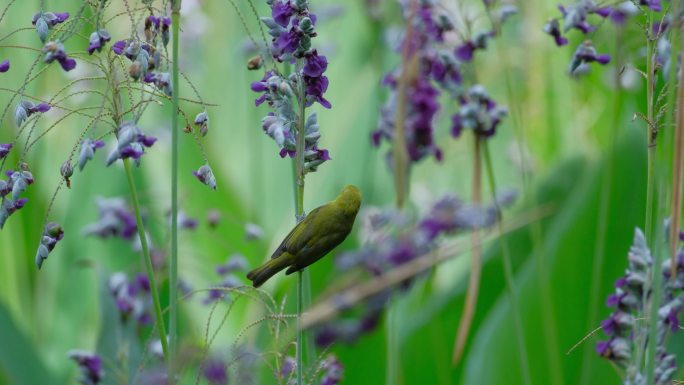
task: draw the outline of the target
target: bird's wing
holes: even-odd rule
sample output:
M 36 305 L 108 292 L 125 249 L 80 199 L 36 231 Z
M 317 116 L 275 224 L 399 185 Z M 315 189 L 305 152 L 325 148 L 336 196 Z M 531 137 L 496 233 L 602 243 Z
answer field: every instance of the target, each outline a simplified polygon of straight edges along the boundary
M 285 238 L 280 245 L 275 251 L 271 257 L 273 259 L 279 257 L 284 251 L 296 255 L 298 251 L 305 247 L 306 245 L 312 237 L 312 233 L 315 228 L 315 223 L 322 210 L 328 205 L 323 205 L 311 211 L 300 223 L 295 226 Z

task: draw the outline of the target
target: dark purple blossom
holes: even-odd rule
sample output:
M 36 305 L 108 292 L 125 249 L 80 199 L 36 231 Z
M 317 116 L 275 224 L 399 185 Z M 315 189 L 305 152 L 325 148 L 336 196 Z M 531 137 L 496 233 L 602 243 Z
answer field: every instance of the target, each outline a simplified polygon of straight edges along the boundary
M 314 49 L 312 52 L 306 55 L 306 63 L 303 68 L 303 72 L 306 76 L 314 78 L 321 77 L 327 68 L 328 63 L 326 57 L 318 55 L 317 51 Z
M 88 161 L 93 159 L 95 151 L 100 148 L 104 147 L 104 142 L 100 140 L 93 140 L 89 138 L 85 138 L 81 144 L 81 148 L 79 153 L 78 162 L 79 170 L 83 170 L 85 166 Z
M 658 12 L 662 11 L 662 5 L 660 0 L 640 0 L 640 5 L 646 5 L 649 9 L 653 11 Z
M 603 65 L 608 64 L 611 60 L 610 55 L 604 54 L 598 54 L 591 41 L 587 40 L 582 44 L 578 46 L 573 56 L 569 65 L 568 71 L 571 75 L 575 75 L 581 73 L 581 71 L 588 63 L 597 63 Z
M 142 156 L 145 154 L 145 148 L 149 148 L 153 146 L 157 139 L 150 136 L 146 136 L 136 124 L 131 122 L 125 122 L 118 128 L 118 142 L 117 146 L 108 157 L 106 162 L 107 166 L 111 165 L 117 160 L 131 158 L 135 160 L 138 165 Z
M 127 43 L 125 40 L 119 40 L 112 45 L 112 50 L 115 54 L 119 55 L 123 54 L 125 47 L 126 49 Z
M 18 103 L 15 109 L 15 122 L 17 126 L 21 126 L 23 122 L 31 116 L 36 113 L 43 113 L 49 111 L 52 107 L 47 103 L 41 103 L 37 105 L 29 101 L 23 100 L 19 103 Z
M 42 42 L 46 42 L 45 41 L 50 30 L 54 28 L 58 24 L 65 22 L 69 17 L 69 12 L 60 13 L 46 12 L 41 12 L 35 13 L 32 19 L 32 25 L 34 25 L 39 36 Z
M 145 274 L 138 274 L 133 279 L 129 279 L 124 272 L 118 272 L 111 275 L 108 282 L 108 288 L 123 322 L 127 322 L 130 319 L 134 319 L 137 324 L 141 326 L 146 326 L 152 323 L 151 311 L 152 303 L 150 292 L 150 283 Z
M 1 62 L 0 63 L 0 73 L 2 73 L 7 72 L 10 68 L 10 61 L 7 59 Z
M 67 355 L 77 363 L 81 371 L 81 376 L 78 381 L 83 385 L 95 385 L 100 384 L 104 377 L 104 372 L 102 366 L 102 360 L 98 355 L 83 351 L 70 351 Z
M 279 25 L 284 28 L 288 26 L 291 18 L 295 14 L 295 9 L 292 3 L 289 0 L 285 2 L 275 1 L 272 8 L 272 16 L 275 22 Z

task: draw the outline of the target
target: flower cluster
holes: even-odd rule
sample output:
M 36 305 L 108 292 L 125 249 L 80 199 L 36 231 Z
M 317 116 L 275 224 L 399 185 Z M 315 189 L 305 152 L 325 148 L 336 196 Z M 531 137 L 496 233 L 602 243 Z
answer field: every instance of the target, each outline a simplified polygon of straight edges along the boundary
M 113 164 L 116 160 L 130 158 L 134 159 L 136 165 L 139 165 L 140 159 L 145 152 L 145 148 L 149 148 L 156 142 L 156 138 L 144 135 L 141 129 L 134 122 L 124 122 L 118 129 L 118 144 L 108 157 L 106 162 L 107 166 Z
M 207 297 L 203 301 L 204 304 L 211 304 L 226 297 L 226 291 L 221 289 L 235 288 L 243 285 L 242 281 L 233 273 L 246 271 L 249 268 L 245 257 L 239 254 L 235 254 L 230 256 L 229 256 L 226 263 L 216 267 L 215 271 L 221 278 L 220 284 L 214 285 L 215 289 L 209 290 Z
M 132 79 L 137 80 L 144 78 L 146 74 L 156 68 L 156 63 L 159 63 L 160 57 L 159 53 L 149 44 L 140 42 L 133 40 L 129 41 L 122 40 L 115 42 L 112 46 L 112 51 L 118 55 L 124 55 L 131 61 L 131 65 L 129 67 L 129 74 Z
M 103 379 L 105 374 L 102 365 L 102 360 L 98 355 L 84 351 L 69 351 L 68 356 L 76 362 L 82 372 L 79 381 L 82 385 L 95 385 L 100 384 Z
M 18 128 L 31 116 L 36 113 L 43 113 L 48 111 L 52 108 L 49 104 L 45 103 L 41 103 L 36 105 L 30 101 L 22 100 L 17 105 L 15 109 L 15 122 Z
M 68 57 L 64 48 L 64 46 L 61 42 L 49 41 L 44 46 L 42 50 L 45 54 L 44 61 L 45 63 L 49 64 L 56 60 L 61 66 L 64 71 L 70 71 L 76 67 L 76 61 L 72 58 Z
M 629 19 L 643 11 L 649 10 L 655 12 L 661 12 L 663 8 L 660 0 L 620 1 L 612 5 L 600 4 L 592 0 L 579 0 L 568 6 L 561 5 L 557 6 L 562 16 L 549 20 L 544 26 L 543 31 L 551 36 L 558 47 L 568 44 L 568 39 L 564 36 L 572 30 L 579 30 L 584 36 L 593 33 L 604 19 L 608 19 L 617 26 L 624 26 Z M 596 63 L 604 65 L 610 62 L 611 58 L 606 54 L 598 54 L 590 41 L 588 40 L 578 46 L 571 60 L 568 71 L 570 75 L 579 75 L 589 71 L 589 63 Z M 660 22 L 654 24 L 654 35 L 658 36 L 660 28 Z M 591 21 L 592 16 L 597 22 Z
M 157 16 L 151 15 L 145 20 L 144 33 L 145 31 L 146 40 L 149 42 L 153 42 L 157 36 L 161 36 L 162 42 L 165 47 L 168 43 L 170 38 L 169 33 L 169 28 L 171 24 L 171 19 L 166 16 L 159 17 Z
M 475 85 L 468 90 L 459 100 L 460 107 L 458 112 L 452 116 L 452 123 L 451 132 L 454 137 L 459 137 L 463 129 L 472 129 L 479 137 L 492 137 L 496 132 L 496 128 L 507 114 L 507 110 L 503 107 L 499 107 L 493 99 L 489 97 L 484 87 L 480 85 Z
M 667 352 L 665 343 L 668 332 L 674 333 L 678 331 L 680 323 L 679 316 L 684 309 L 684 250 L 680 250 L 678 254 L 675 280 L 671 279 L 670 260 L 665 261 L 662 266 L 664 277 L 661 294 L 662 300 L 658 312 L 656 341 L 648 341 L 648 324 L 636 322 L 639 316 L 648 313 L 651 300 L 652 287 L 653 259 L 642 230 L 636 229 L 633 243 L 628 254 L 628 267 L 624 275 L 615 282 L 615 293 L 610 295 L 607 300 L 607 305 L 615 310 L 600 326 L 609 339 L 598 342 L 596 346 L 597 353 L 625 370 L 627 376 L 624 383 L 641 383 L 646 377 L 635 364 L 633 357 L 639 349 L 646 349 L 646 344 L 656 343 L 656 373 L 655 384 L 662 385 L 669 384 L 676 371 L 675 356 Z
M 35 13 L 32 19 L 32 25 L 35 26 L 37 32 L 42 42 L 46 42 L 45 41 L 50 30 L 52 29 L 58 24 L 65 22 L 69 18 L 70 14 L 67 12 L 60 13 L 46 12 L 41 12 Z
M 45 227 L 41 239 L 40 244 L 37 251 L 35 261 L 39 270 L 42 266 L 43 262 L 47 259 L 49 254 L 54 248 L 59 241 L 63 239 L 64 235 L 64 231 L 60 225 L 56 223 L 48 223 Z
M 135 216 L 122 198 L 107 198 L 97 197 L 96 203 L 99 213 L 99 218 L 97 222 L 86 225 L 82 233 L 87 236 L 94 235 L 104 239 L 110 237 L 118 237 L 127 240 L 131 240 L 137 231 Z
M 0 180 L 0 229 L 2 229 L 10 216 L 18 210 L 24 207 L 28 199 L 20 196 L 25 192 L 29 185 L 34 184 L 34 179 L 26 164 L 21 164 L 18 171 L 13 171 L 9 170 L 5 172 L 8 180 Z
M 391 90 L 388 100 L 381 110 L 381 114 L 377 130 L 372 133 L 373 144 L 378 147 L 382 139 L 393 141 L 397 117 L 403 120 L 408 154 L 411 161 L 416 162 L 427 156 L 434 155 L 440 161 L 443 155 L 433 139 L 435 117 L 440 108 L 439 98 L 441 93 L 440 88 L 454 94 L 458 93 L 462 80 L 457 56 L 444 46 L 445 34 L 455 29 L 453 23 L 447 15 L 441 12 L 433 1 L 419 1 L 419 9 L 413 10 L 410 4 L 406 5 L 404 13 L 410 26 L 400 45 L 403 57 L 403 63 L 384 78 L 383 84 Z M 397 112 L 399 105 L 399 83 L 403 80 L 407 81 L 405 92 L 407 96 L 404 117 L 398 117 Z
M 317 115 L 313 113 L 304 119 L 294 107 L 295 99 L 303 114 L 304 108 L 318 103 L 325 108 L 331 108 L 331 104 L 324 96 L 330 82 L 324 74 L 328 66 L 328 59 L 311 46 L 311 39 L 316 36 L 315 28 L 316 16 L 309 11 L 307 2 L 303 0 L 270 0 L 272 16 L 262 18 L 273 38 L 270 50 L 275 61 L 295 63 L 295 71 L 288 76 L 281 74 L 275 70 L 268 70 L 261 80 L 252 83 L 251 88 L 254 92 L 261 93 L 254 103 L 258 106 L 266 102 L 274 110 L 262 119 L 262 127 L 265 133 L 271 137 L 280 148 L 280 156 L 296 157 L 298 134 L 302 129 L 305 138 L 304 149 L 305 173 L 315 171 L 320 164 L 331 159 L 327 150 L 320 149 L 318 144 L 320 137 Z M 304 127 L 300 127 L 300 122 L 305 120 Z
M 115 302 L 123 323 L 132 317 L 141 326 L 146 326 L 151 324 L 153 320 L 150 310 L 152 307 L 152 303 L 150 293 L 150 284 L 146 275 L 142 274 L 137 274 L 133 280 L 129 279 L 124 272 L 117 272 L 112 275 L 108 282 L 108 288 Z
M 392 269 L 405 264 L 421 256 L 425 255 L 438 246 L 440 237 L 459 232 L 490 227 L 495 223 L 497 216 L 497 207 L 510 205 L 516 197 L 511 191 L 498 195 L 496 204 L 485 206 L 467 204 L 454 196 L 448 195 L 437 201 L 423 217 L 414 221 L 406 214 L 393 210 L 370 209 L 362 218 L 362 225 L 359 231 L 362 246 L 357 250 L 341 254 L 336 262 L 339 270 L 346 271 L 360 266 L 373 276 L 381 276 Z M 355 319 L 344 319 L 324 325 L 317 330 L 316 342 L 323 347 L 337 341 L 352 342 L 362 334 L 372 331 L 378 323 L 382 309 L 393 292 L 389 290 L 371 297 L 364 305 L 364 310 L 360 316 Z M 402 282 L 400 289 L 406 289 L 411 282 Z

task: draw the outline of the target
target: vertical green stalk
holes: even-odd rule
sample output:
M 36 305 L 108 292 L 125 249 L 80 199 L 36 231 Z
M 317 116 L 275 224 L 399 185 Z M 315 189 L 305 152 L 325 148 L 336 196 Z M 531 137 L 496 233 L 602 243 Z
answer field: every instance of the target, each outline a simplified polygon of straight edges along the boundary
M 170 357 L 168 361 L 171 385 L 175 383 L 175 359 L 177 351 L 177 304 L 178 250 L 178 227 L 177 223 L 178 211 L 178 118 L 180 85 L 179 80 L 179 40 L 181 0 L 172 0 L 172 87 L 173 91 L 172 96 L 171 128 L 172 134 L 171 207 L 171 250 L 169 280 L 169 307 Z
M 136 222 L 137 231 L 139 236 L 147 274 L 150 284 L 150 288 L 159 335 L 165 360 L 169 363 L 169 351 L 166 332 L 159 297 L 154 271 L 149 251 L 149 248 L 142 219 L 137 189 L 135 185 L 129 159 L 123 159 L 124 168 L 131 193 Z
M 298 78 L 299 85 L 298 90 L 299 120 L 298 125 L 295 161 L 296 167 L 296 199 L 295 216 L 297 223 L 303 220 L 305 215 L 304 210 L 305 167 L 305 151 L 306 97 L 303 79 L 300 75 Z M 304 277 L 305 269 L 301 269 L 297 275 L 297 347 L 296 351 L 297 371 L 297 385 L 304 385 L 303 372 L 304 363 L 303 360 L 303 349 L 305 336 L 305 332 L 301 327 L 301 318 L 303 309 L 304 293 Z M 298 74 L 300 66 L 298 62 L 296 68 Z
M 650 32 L 650 27 L 652 24 L 652 19 L 649 15 L 647 26 L 648 26 L 647 39 L 647 68 L 646 72 L 647 78 L 647 142 L 648 146 L 647 151 L 647 187 L 646 202 L 645 225 L 645 234 L 647 239 L 653 244 L 653 211 L 655 180 L 655 172 L 656 138 L 657 134 L 656 127 L 656 123 L 654 120 L 654 104 L 655 76 L 653 59 L 654 51 L 654 45 L 651 39 Z
M 517 341 L 518 355 L 524 385 L 531 385 L 531 378 L 529 366 L 529 361 L 524 336 L 520 308 L 514 284 L 514 277 L 508 241 L 508 236 L 501 237 L 502 247 L 504 271 L 506 287 L 510 301 L 512 310 L 514 327 Z M 496 192 L 496 185 L 493 167 L 490 155 L 488 143 L 484 141 L 483 146 L 483 158 L 494 205 L 497 213 L 497 226 L 500 233 L 503 233 L 503 223 L 500 208 L 497 201 Z

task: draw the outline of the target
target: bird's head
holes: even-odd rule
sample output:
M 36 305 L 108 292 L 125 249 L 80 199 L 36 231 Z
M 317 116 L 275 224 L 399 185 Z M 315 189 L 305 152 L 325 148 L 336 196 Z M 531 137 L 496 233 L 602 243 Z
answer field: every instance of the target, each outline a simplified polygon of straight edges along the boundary
M 356 186 L 351 185 L 347 185 L 342 191 L 335 201 L 343 209 L 345 213 L 350 214 L 355 216 L 359 210 L 361 203 L 362 198 L 360 192 Z

